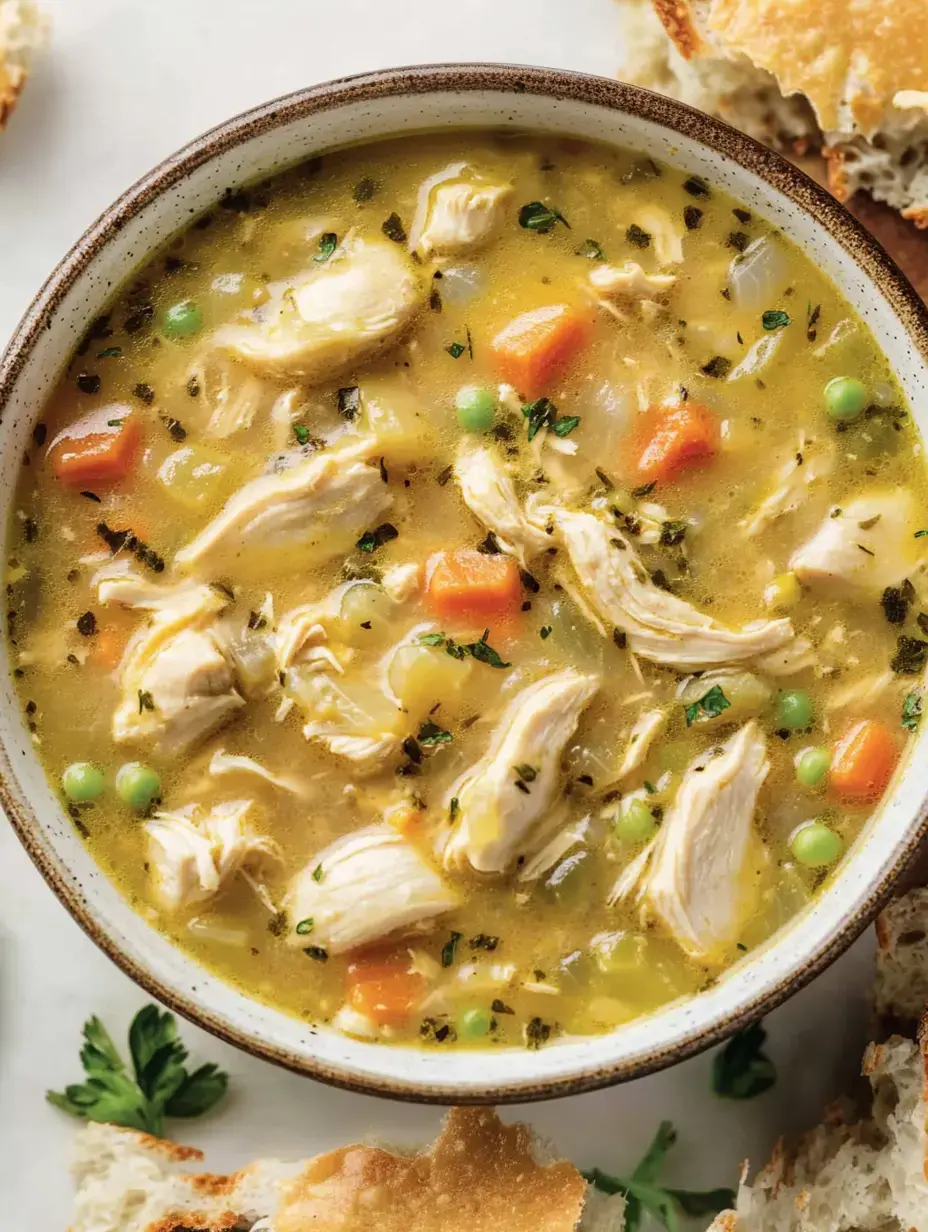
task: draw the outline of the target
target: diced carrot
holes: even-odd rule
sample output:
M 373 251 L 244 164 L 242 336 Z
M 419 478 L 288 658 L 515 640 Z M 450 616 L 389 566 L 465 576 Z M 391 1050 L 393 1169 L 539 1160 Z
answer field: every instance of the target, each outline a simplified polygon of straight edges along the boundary
M 848 802 L 866 802 L 878 799 L 886 789 L 898 763 L 900 752 L 896 737 L 883 723 L 866 719 L 852 727 L 836 746 L 829 776 L 829 784 L 840 798 Z
M 104 626 L 98 630 L 93 640 L 90 652 L 90 658 L 94 665 L 106 671 L 114 671 L 121 659 L 129 638 L 131 630 L 112 626 Z
M 412 805 L 404 804 L 388 809 L 384 815 L 384 819 L 397 831 L 407 837 L 415 836 L 422 825 L 424 818 L 423 812 Z
M 409 955 L 391 957 L 373 953 L 348 964 L 348 1001 L 353 1008 L 381 1026 L 400 1025 L 406 1020 L 425 991 L 426 981 L 422 975 L 409 970 Z
M 503 619 L 515 616 L 521 608 L 522 598 L 520 575 L 515 560 L 505 555 L 486 555 L 471 549 L 440 551 L 430 558 L 426 567 L 427 591 L 431 606 L 437 616 L 451 618 Z
M 564 303 L 537 308 L 517 316 L 495 336 L 490 345 L 496 368 L 504 380 L 511 384 L 525 397 L 535 398 L 547 392 L 587 342 L 590 331 L 590 319 L 577 307 Z
M 113 486 L 128 475 L 141 442 L 141 423 L 131 409 L 121 405 L 114 405 L 99 410 L 70 426 L 56 436 L 48 451 L 57 478 L 67 486 L 95 488 Z
M 702 404 L 688 401 L 674 407 L 656 407 L 645 413 L 638 435 L 639 451 L 636 465 L 638 476 L 647 481 L 671 481 L 689 467 L 710 461 L 719 448 L 720 431 L 717 417 Z

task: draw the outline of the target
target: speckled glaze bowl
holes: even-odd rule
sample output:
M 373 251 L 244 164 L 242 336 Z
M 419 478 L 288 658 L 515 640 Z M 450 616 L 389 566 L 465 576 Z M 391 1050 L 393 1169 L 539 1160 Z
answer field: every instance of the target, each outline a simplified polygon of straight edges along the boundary
M 782 159 L 726 126 L 657 95 L 600 78 L 522 67 L 448 65 L 394 70 L 322 85 L 260 107 L 208 133 L 152 171 L 114 204 L 69 253 L 42 288 L 0 361 L 0 477 L 3 527 L 9 526 L 15 478 L 41 407 L 70 353 L 114 291 L 164 240 L 232 188 L 335 146 L 428 129 L 463 127 L 550 131 L 628 146 L 706 178 L 737 197 L 796 243 L 860 311 L 892 364 L 923 432 L 928 437 L 928 312 L 879 246 L 831 197 Z M 565 1039 L 538 1051 L 495 1049 L 472 1051 L 421 1050 L 355 1041 L 284 1015 L 231 988 L 176 949 L 130 908 L 90 857 L 36 758 L 12 689 L 5 645 L 0 652 L 0 796 L 13 825 L 48 884 L 94 941 L 138 983 L 181 1014 L 238 1046 L 304 1074 L 358 1091 L 431 1102 L 496 1102 L 536 1100 L 574 1093 L 647 1074 L 708 1047 L 784 1000 L 834 960 L 870 921 L 928 828 L 925 786 L 915 769 L 928 750 L 928 726 L 896 784 L 826 892 L 762 949 L 755 951 L 706 991 L 601 1037 Z

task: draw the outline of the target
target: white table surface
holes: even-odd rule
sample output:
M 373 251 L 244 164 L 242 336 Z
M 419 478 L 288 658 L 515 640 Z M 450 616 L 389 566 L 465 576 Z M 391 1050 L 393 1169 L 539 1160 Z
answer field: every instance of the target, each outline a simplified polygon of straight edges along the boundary
M 109 202 L 153 164 L 206 128 L 254 104 L 311 83 L 380 66 L 447 60 L 520 61 L 614 74 L 622 37 L 616 0 L 188 0 L 43 0 L 54 21 L 54 40 L 0 145 L 0 344 L 8 336 L 29 299 L 65 250 Z M 78 1079 L 79 1028 L 91 1013 L 99 1014 L 119 1038 L 144 997 L 83 935 L 33 869 L 9 827 L 0 818 L 0 1205 L 6 1226 L 22 1232 L 64 1232 L 71 1195 L 65 1166 L 74 1123 L 43 1102 L 44 1089 Z M 779 1132 L 806 1126 L 858 1062 L 864 1038 L 872 946 L 869 935 L 817 982 L 768 1019 L 771 1048 L 782 1078 L 776 1090 L 743 1106 L 716 1100 L 710 1095 L 708 1056 L 626 1086 L 520 1111 L 580 1164 L 619 1168 L 632 1164 L 662 1117 L 673 1119 L 681 1135 L 674 1157 L 675 1179 L 701 1188 L 734 1183 L 738 1161 L 747 1154 L 761 1161 Z M 259 1154 L 308 1155 L 369 1133 L 421 1141 L 435 1133 L 441 1112 L 351 1095 L 287 1074 L 184 1026 L 193 1057 L 218 1061 L 231 1072 L 231 1096 L 220 1112 L 185 1127 L 187 1140 L 205 1149 L 212 1169 L 232 1168 Z

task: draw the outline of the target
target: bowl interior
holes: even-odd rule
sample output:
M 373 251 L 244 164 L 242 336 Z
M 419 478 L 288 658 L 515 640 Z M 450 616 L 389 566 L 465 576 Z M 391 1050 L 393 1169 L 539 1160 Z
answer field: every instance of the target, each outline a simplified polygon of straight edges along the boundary
M 446 66 L 438 69 L 400 70 L 318 88 L 269 105 L 208 134 L 129 191 L 70 253 L 28 313 L 0 366 L 0 481 L 6 494 L 4 533 L 9 535 L 11 495 L 37 414 L 71 352 L 113 292 L 156 246 L 230 189 L 333 146 L 429 129 L 453 127 L 548 130 L 629 147 L 709 179 L 779 229 L 825 271 L 869 325 L 893 366 L 923 434 L 928 434 L 928 321 L 919 302 L 879 249 L 825 193 L 769 152 L 714 121 L 654 95 L 600 79 L 542 70 Z M 524 1100 L 571 1093 L 654 1070 L 721 1039 L 748 1018 L 766 1011 L 832 960 L 866 924 L 926 829 L 924 790 L 912 769 L 928 742 L 926 728 L 896 785 L 828 890 L 782 932 L 703 993 L 601 1037 L 562 1041 L 537 1052 L 512 1050 L 449 1052 L 383 1046 L 351 1040 L 324 1028 L 314 1028 L 248 998 L 195 964 L 134 913 L 91 859 L 38 763 L 12 689 L 6 644 L 0 647 L 0 761 L 3 801 L 38 867 L 84 928 L 126 971 L 172 1007 L 234 1043 L 322 1080 L 395 1097 L 455 1102 Z

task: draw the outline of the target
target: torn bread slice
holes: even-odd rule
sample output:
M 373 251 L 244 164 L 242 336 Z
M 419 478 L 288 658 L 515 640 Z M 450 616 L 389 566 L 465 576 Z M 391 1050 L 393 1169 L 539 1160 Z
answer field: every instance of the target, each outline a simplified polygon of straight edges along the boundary
M 735 1210 L 719 1214 L 709 1232 L 928 1232 L 928 1015 L 924 1016 L 917 1041 L 897 1035 L 867 1048 L 861 1069 L 873 1092 L 869 1109 L 859 1116 L 849 1103 L 831 1108 L 822 1123 L 790 1148 L 779 1142 L 769 1163 L 749 1184 L 745 1164 Z M 899 1021 L 921 1015 L 928 990 L 928 890 L 919 888 L 890 905 L 879 919 L 876 1000 L 881 1013 Z
M 802 154 L 811 142 L 821 141 L 828 164 L 829 188 L 843 201 L 862 188 L 922 227 L 928 227 L 928 37 L 923 0 L 823 0 L 799 6 L 792 0 L 624 0 L 632 31 L 631 53 L 619 76 L 678 97 L 726 120 L 765 142 Z
M 556 1160 L 525 1124 L 505 1125 L 491 1109 L 452 1108 L 435 1143 L 422 1153 L 404 1154 L 369 1145 L 349 1145 L 305 1161 L 260 1160 L 229 1176 L 193 1173 L 188 1167 L 203 1158 L 199 1152 L 134 1131 L 90 1123 L 80 1131 L 73 1168 L 78 1189 L 71 1232 L 161 1232 L 179 1226 L 197 1232 L 244 1232 L 258 1225 L 263 1232 L 404 1232 L 499 1232 L 619 1232 L 624 1225 L 625 1198 L 595 1193 L 572 1164 Z
M 27 80 L 34 55 L 48 40 L 49 21 L 30 0 L 0 0 L 0 129 L 4 128 L 15 107 Z

